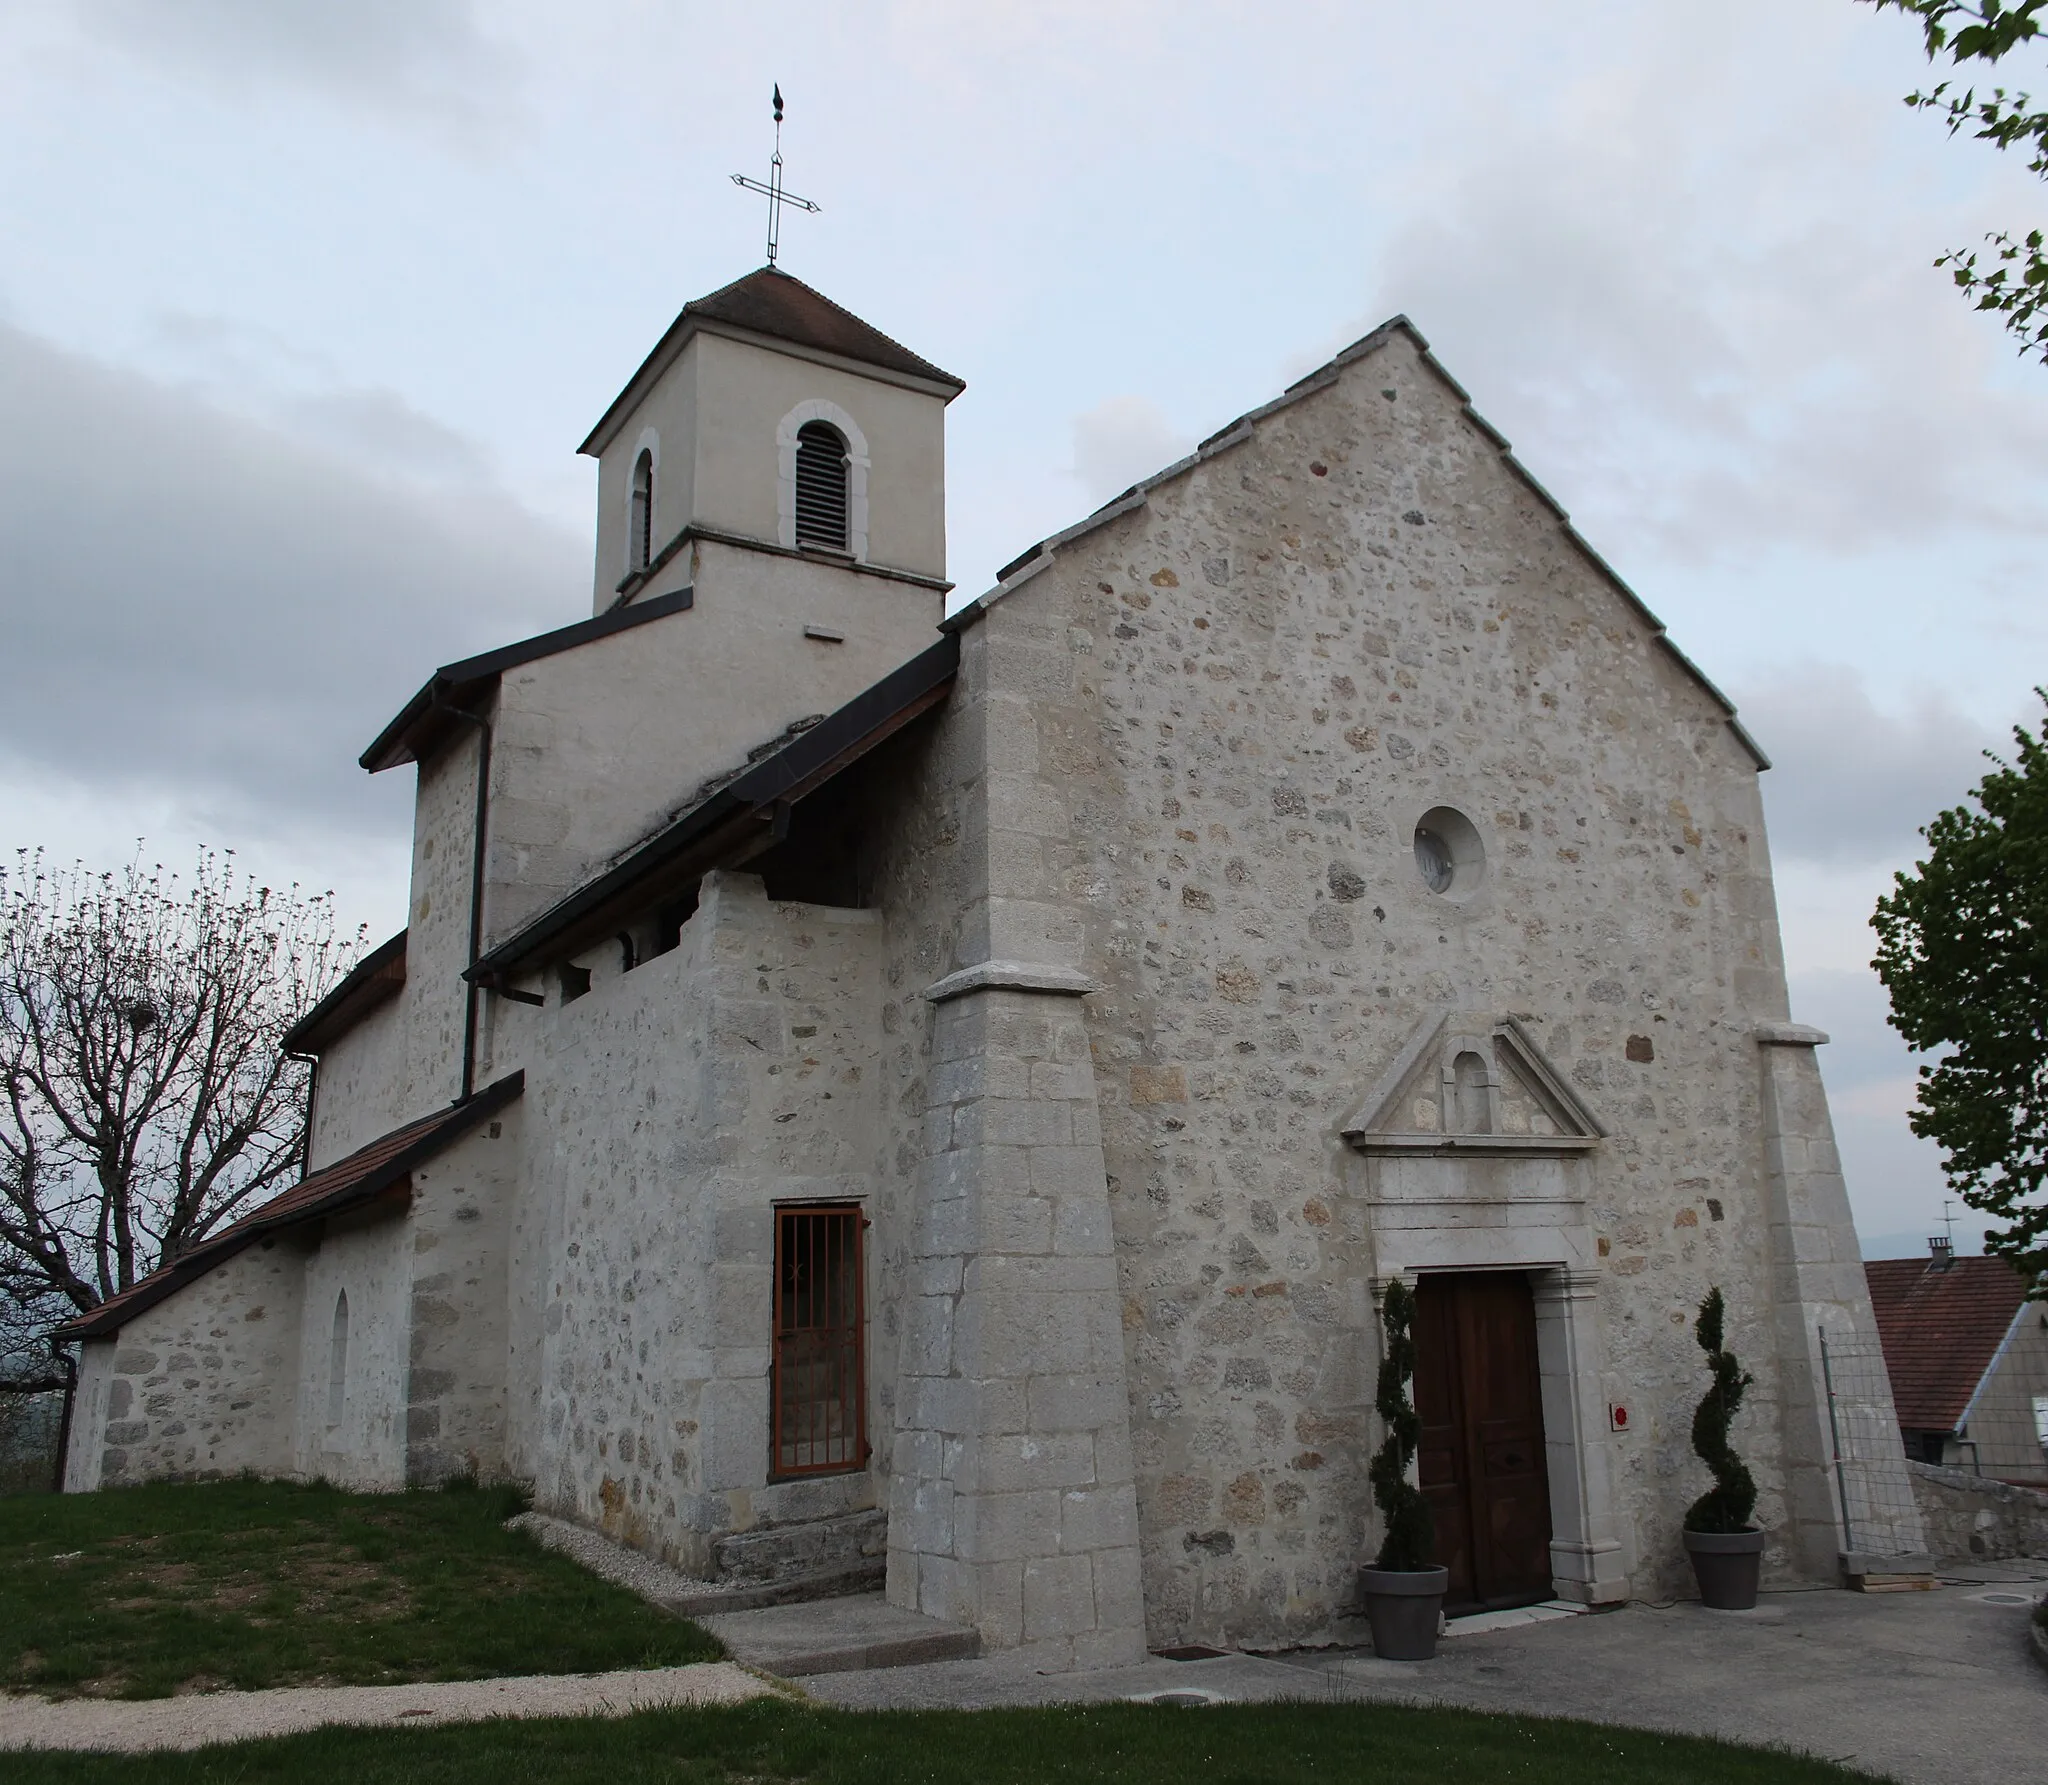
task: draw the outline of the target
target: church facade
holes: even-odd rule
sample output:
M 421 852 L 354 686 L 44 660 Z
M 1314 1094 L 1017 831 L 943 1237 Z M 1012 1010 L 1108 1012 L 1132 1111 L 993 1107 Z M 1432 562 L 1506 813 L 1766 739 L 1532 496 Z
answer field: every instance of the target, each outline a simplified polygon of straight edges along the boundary
M 296 1188 L 67 1330 L 81 1348 L 67 1487 L 259 1470 L 386 1489 L 465 1473 L 530 1480 L 538 1506 L 710 1575 L 760 1546 L 884 1575 L 891 1599 L 1070 1667 L 1128 1660 L 1168 1642 L 1268 1646 L 1350 1638 L 1377 1528 L 1368 1484 L 1379 1291 L 1406 1276 L 1421 1296 L 1422 1475 L 1458 1606 L 1680 1592 L 1679 1517 L 1705 1485 L 1687 1436 L 1705 1374 L 1689 1323 L 1714 1283 L 1755 1386 L 1739 1427 L 1777 1577 L 1832 1579 L 1841 1547 L 1817 1334 L 1875 1341 L 1811 1031 L 1790 1020 L 1757 777 L 1767 764 L 1732 710 L 1511 454 L 1405 319 L 1395 319 L 945 611 L 944 418 L 962 384 L 785 274 L 767 268 L 686 308 L 584 444 L 600 467 L 593 617 L 435 672 L 363 756 L 373 773 L 413 765 L 418 788 L 409 922 L 292 1031 L 317 1066 L 308 1175 Z M 1921 1547 L 1907 1495 L 1877 1545 Z

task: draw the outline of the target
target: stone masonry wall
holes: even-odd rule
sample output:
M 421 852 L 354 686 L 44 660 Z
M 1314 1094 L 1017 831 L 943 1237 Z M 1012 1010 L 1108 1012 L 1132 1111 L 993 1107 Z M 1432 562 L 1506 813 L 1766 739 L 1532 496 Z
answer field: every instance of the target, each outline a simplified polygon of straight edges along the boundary
M 2001 1482 L 1963 1470 L 1908 1463 L 1908 1473 L 1926 1532 L 1928 1550 L 1940 1561 L 1954 1563 L 2022 1557 L 2048 1559 L 2048 1491 Z
M 259 1242 L 130 1322 L 113 1341 L 104 1372 L 103 1419 L 74 1432 L 66 1485 L 87 1488 L 156 1480 L 207 1479 L 251 1470 L 267 1475 L 292 1469 L 303 1253 L 286 1239 Z M 96 1394 L 82 1398 L 89 1409 L 100 1400 Z
M 1121 1274 L 1150 1638 L 1268 1644 L 1330 1635 L 1376 1538 L 1363 1469 L 1371 1443 L 1373 1219 L 1338 1128 L 1426 1014 L 1446 1006 L 1517 1016 L 1611 1130 L 1590 1162 L 1601 1321 L 1613 1392 L 1634 1414 L 1613 1464 L 1635 1591 L 1668 1594 L 1683 1584 L 1679 1512 L 1705 1484 L 1686 1437 L 1703 1372 L 1689 1322 L 1710 1283 L 1728 1290 L 1732 1341 L 1759 1379 L 1738 1437 L 1763 1486 L 1759 1518 L 1778 1534 L 1787 1514 L 1765 1221 L 1756 1025 L 1785 1017 L 1785 991 L 1754 763 L 1716 707 L 1403 335 L 1379 351 L 1058 554 L 975 619 L 991 691 L 987 924 L 1079 965 L 1105 987 L 1087 1006 Z M 1466 813 L 1486 847 L 1486 883 L 1460 902 L 1427 891 L 1410 849 L 1417 819 L 1440 803 Z
M 509 1320 L 508 1273 L 510 1234 L 524 1159 L 522 1102 L 516 1102 L 413 1173 L 413 1199 L 407 1228 L 408 1270 L 402 1403 L 405 1482 L 430 1485 L 461 1474 L 490 1480 L 506 1473 Z
M 405 1485 L 405 1383 L 412 1273 L 412 1228 L 401 1206 L 383 1206 L 330 1220 L 302 1234 L 303 1280 L 293 1464 L 302 1478 L 322 1477 L 346 1487 L 368 1491 L 394 1490 Z M 343 1402 L 340 1420 L 330 1419 L 330 1388 L 335 1368 L 335 1317 L 338 1299 L 347 1295 L 347 1336 L 341 1363 Z
M 525 1120 L 531 1158 L 548 1206 L 539 1421 L 525 1459 L 543 1506 L 696 1569 L 709 1567 L 712 1537 L 769 1522 L 824 1516 L 876 1503 L 870 1471 L 771 1485 L 768 1480 L 773 1204 L 780 1199 L 873 1202 L 879 1162 L 874 1118 L 879 917 L 870 912 L 770 903 L 753 875 L 711 875 L 677 949 L 621 973 L 615 960 L 587 997 L 533 1014 Z M 888 1431 L 882 1385 L 894 1379 L 883 1304 L 870 1351 L 870 1442 Z M 879 1210 L 869 1262 L 896 1245 Z

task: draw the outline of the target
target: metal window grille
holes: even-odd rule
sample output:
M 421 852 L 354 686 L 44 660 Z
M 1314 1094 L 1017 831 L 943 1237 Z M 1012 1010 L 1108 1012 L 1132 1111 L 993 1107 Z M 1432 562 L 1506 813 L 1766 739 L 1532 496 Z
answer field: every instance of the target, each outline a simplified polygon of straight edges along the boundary
M 798 432 L 795 473 L 796 537 L 799 544 L 808 543 L 843 551 L 848 547 L 848 463 L 846 445 L 838 431 L 826 423 L 814 422 L 804 425 Z
M 864 1325 L 863 1218 L 858 1207 L 789 1207 L 776 1210 L 774 1351 L 772 1409 L 773 1473 L 778 1476 L 808 1475 L 861 1467 L 866 1461 L 863 1332 Z

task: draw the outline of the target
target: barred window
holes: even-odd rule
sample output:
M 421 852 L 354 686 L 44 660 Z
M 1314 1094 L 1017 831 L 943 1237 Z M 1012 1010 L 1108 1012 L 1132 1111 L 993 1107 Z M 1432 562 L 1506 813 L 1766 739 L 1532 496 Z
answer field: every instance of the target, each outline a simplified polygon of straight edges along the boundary
M 866 1463 L 863 1327 L 862 1213 L 857 1207 L 784 1207 L 776 1209 L 772 1413 L 773 1472 L 777 1477 L 856 1469 Z
M 795 470 L 795 529 L 797 544 L 811 544 L 841 551 L 848 550 L 848 449 L 843 435 L 829 423 L 812 421 L 798 431 Z

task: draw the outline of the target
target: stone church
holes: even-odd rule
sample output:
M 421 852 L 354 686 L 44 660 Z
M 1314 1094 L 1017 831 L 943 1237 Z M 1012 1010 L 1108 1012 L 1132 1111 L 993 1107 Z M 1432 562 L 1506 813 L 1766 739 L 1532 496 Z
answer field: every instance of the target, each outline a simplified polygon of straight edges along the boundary
M 1812 1030 L 1791 1021 L 1758 786 L 1766 760 L 1727 702 L 1534 480 L 1405 318 L 1394 319 L 947 608 L 944 434 L 961 381 L 772 266 L 686 306 L 582 444 L 599 468 L 592 616 L 432 672 L 361 759 L 417 778 L 409 921 L 294 1027 L 288 1047 L 317 1061 L 308 1172 L 292 1189 L 66 1330 L 81 1346 L 68 1487 L 252 1471 L 390 1489 L 465 1473 L 530 1481 L 538 1506 L 711 1577 L 749 1557 L 839 1589 L 885 1578 L 889 1599 L 1066 1667 L 1130 1660 L 1163 1643 L 1271 1646 L 1355 1638 L 1358 1570 L 1378 1544 L 1368 1483 L 1379 1291 L 1398 1276 L 1419 1289 L 1421 1460 L 1454 1609 L 1688 1592 L 1679 1519 L 1706 1483 L 1687 1436 L 1705 1374 L 1689 1322 L 1715 1283 L 1756 1386 L 1739 1425 L 1777 1578 L 1834 1579 L 1842 1546 L 1818 1334 L 1875 1346 Z M 1920 1548 L 1909 1498 L 1878 1541 Z

